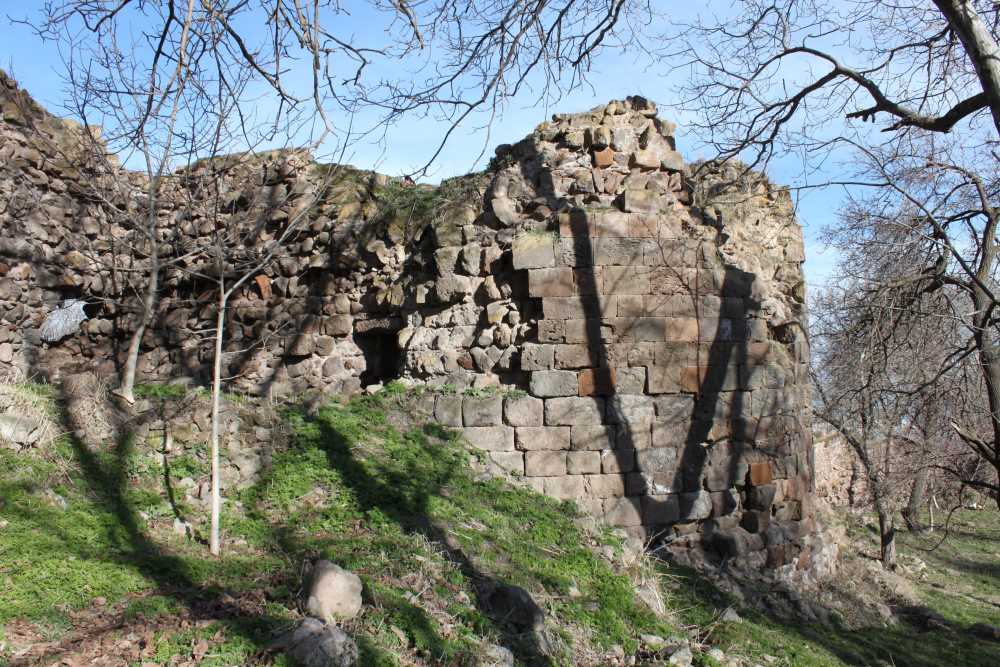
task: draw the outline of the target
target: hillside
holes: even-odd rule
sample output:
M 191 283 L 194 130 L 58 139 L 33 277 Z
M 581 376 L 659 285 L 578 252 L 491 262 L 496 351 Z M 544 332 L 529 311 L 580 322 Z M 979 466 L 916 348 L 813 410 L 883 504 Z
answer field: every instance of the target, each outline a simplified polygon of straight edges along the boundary
M 996 540 L 1000 523 L 992 512 L 967 513 L 955 519 L 951 539 L 933 553 L 920 552 L 940 537 L 902 536 L 903 577 L 882 577 L 865 551 L 874 551 L 874 535 L 861 524 L 848 524 L 852 545 L 842 573 L 851 583 L 823 593 L 836 611 L 812 622 L 790 621 L 758 611 L 760 599 L 746 588 L 740 600 L 703 577 L 633 552 L 607 527 L 579 518 L 574 506 L 519 487 L 516 479 L 485 479 L 476 455 L 454 433 L 422 418 L 422 390 L 392 385 L 379 394 L 320 405 L 301 404 L 280 408 L 280 418 L 288 436 L 253 482 L 226 496 L 224 557 L 213 559 L 201 539 L 206 513 L 191 490 L 205 480 L 204 452 L 175 446 L 165 449 L 161 433 L 85 445 L 83 438 L 61 435 L 20 451 L 0 448 L 0 657 L 0 664 L 215 665 L 290 664 L 271 641 L 302 618 L 300 591 L 303 565 L 324 557 L 358 574 L 364 583 L 363 613 L 343 626 L 359 645 L 362 665 L 548 664 L 553 665 L 660 664 L 742 665 L 939 664 L 956 656 L 961 664 L 997 664 L 1000 647 L 969 633 L 974 623 L 1000 624 L 995 590 L 1000 563 Z M 16 394 L 22 414 L 46 415 L 56 425 L 65 406 L 49 386 L 4 386 L 7 405 Z M 148 386 L 144 406 L 152 415 L 204 396 L 179 386 Z M 544 612 L 544 624 L 497 604 L 496 591 L 510 585 L 522 587 Z M 898 607 L 899 620 L 887 625 L 849 612 L 846 595 L 876 606 L 884 598 Z M 933 608 L 941 617 L 902 608 L 919 602 Z

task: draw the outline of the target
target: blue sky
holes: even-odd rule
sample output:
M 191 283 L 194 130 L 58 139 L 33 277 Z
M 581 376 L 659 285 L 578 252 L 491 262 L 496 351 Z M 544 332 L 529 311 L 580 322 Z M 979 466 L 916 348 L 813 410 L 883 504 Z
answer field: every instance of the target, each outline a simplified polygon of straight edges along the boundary
M 484 159 L 491 157 L 493 146 L 517 141 L 555 112 L 581 111 L 609 100 L 639 94 L 658 102 L 661 116 L 678 123 L 678 148 L 688 161 L 712 157 L 708 151 L 698 149 L 699 138 L 684 132 L 684 120 L 671 105 L 671 89 L 675 82 L 659 74 L 655 65 L 616 53 L 608 53 L 596 60 L 590 78 L 591 85 L 573 91 L 552 108 L 536 107 L 530 97 L 511 101 L 501 117 L 493 122 Z M 5 15 L 2 20 L 4 38 L 0 43 L 0 66 L 12 73 L 35 98 L 57 113 L 64 98 L 61 81 L 62 59 L 52 44 L 43 44 L 29 29 L 9 22 Z M 427 160 L 446 128 L 444 124 L 429 118 L 411 118 L 403 121 L 390 129 L 384 141 L 360 142 L 352 145 L 344 160 L 359 167 L 370 168 L 392 175 L 413 171 Z M 834 189 L 807 190 L 799 198 L 799 215 L 806 237 L 806 276 L 811 287 L 824 283 L 833 270 L 835 253 L 825 248 L 818 237 L 822 227 L 836 223 L 836 211 L 842 194 Z M 432 168 L 428 181 L 432 182 L 483 167 L 485 162 L 475 162 L 487 139 L 480 122 L 473 121 L 456 132 Z M 793 158 L 786 158 L 770 166 L 769 175 L 776 183 L 801 182 L 802 162 Z M 382 40 L 381 32 L 380 23 L 359 14 L 350 18 L 358 24 L 350 29 L 359 40 Z M 31 13 L 33 2 L 29 1 L 17 5 L 16 15 L 7 2 L 2 3 L 6 14 L 21 17 Z

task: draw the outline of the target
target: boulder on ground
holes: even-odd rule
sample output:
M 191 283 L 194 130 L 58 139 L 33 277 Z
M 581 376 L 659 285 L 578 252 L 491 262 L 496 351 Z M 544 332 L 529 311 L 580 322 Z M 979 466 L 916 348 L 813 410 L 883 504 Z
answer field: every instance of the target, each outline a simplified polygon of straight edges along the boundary
M 320 560 L 315 563 L 311 574 L 306 605 L 308 614 L 323 620 L 350 620 L 359 614 L 362 604 L 362 583 L 358 576 L 327 560 Z
M 296 628 L 277 642 L 295 662 L 303 667 L 353 667 L 358 661 L 358 647 L 352 638 L 345 632 L 339 628 L 314 618 L 305 618 Z

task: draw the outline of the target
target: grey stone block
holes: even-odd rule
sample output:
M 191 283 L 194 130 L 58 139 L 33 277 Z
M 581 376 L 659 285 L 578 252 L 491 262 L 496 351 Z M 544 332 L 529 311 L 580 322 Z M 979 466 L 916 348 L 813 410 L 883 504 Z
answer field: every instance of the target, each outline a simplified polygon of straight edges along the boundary
M 637 464 L 637 468 L 640 472 L 659 473 L 673 473 L 679 464 L 678 457 L 678 449 L 671 447 L 659 447 L 642 450 L 636 452 Z
M 465 397 L 463 403 L 463 419 L 465 426 L 494 426 L 502 424 L 502 410 L 503 400 L 501 396 L 474 397 L 470 396 Z
M 629 449 L 618 449 L 614 450 L 601 450 L 602 472 L 607 474 L 614 473 L 627 473 L 635 471 L 636 461 L 636 454 L 635 450 Z
M 528 371 L 547 370 L 553 368 L 554 358 L 554 345 L 544 344 L 526 343 L 522 346 L 521 353 L 521 370 Z
M 605 411 L 604 400 L 599 398 L 577 397 L 567 397 L 565 398 L 551 398 L 545 401 L 545 424 L 551 425 L 601 424 Z
M 461 427 L 463 423 L 462 416 L 462 409 L 463 397 L 454 395 L 439 395 L 436 400 L 434 412 L 435 420 L 441 425 L 453 427 Z
M 505 422 L 511 426 L 541 426 L 543 422 L 544 403 L 542 399 L 529 396 L 513 397 L 509 396 L 504 399 L 504 414 Z
M 515 451 L 514 428 L 504 426 L 487 426 L 485 427 L 467 427 L 462 430 L 466 438 L 473 446 L 486 451 Z
M 559 451 L 530 451 L 525 453 L 525 475 L 531 477 L 549 477 L 566 475 L 567 471 L 566 464 L 566 453 Z
M 610 498 L 606 499 L 604 505 L 606 522 L 614 526 L 625 527 L 638 526 L 642 525 L 642 514 L 641 499 L 636 497 L 624 497 L 620 498 Z
M 493 451 L 489 453 L 490 460 L 504 471 L 523 475 L 525 471 L 523 453 L 515 451 L 514 452 L 504 451 Z
M 571 440 L 571 449 L 576 450 L 602 450 L 614 448 L 617 429 L 613 426 L 589 424 L 572 425 Z
M 711 494 L 705 491 L 696 491 L 694 492 L 678 494 L 680 513 L 680 519 L 683 521 L 691 521 L 707 519 L 711 516 L 713 506 L 712 503 Z
M 587 498 L 587 488 L 585 482 L 585 477 L 581 475 L 562 475 L 564 476 L 546 477 L 542 478 L 544 482 L 543 488 L 546 495 L 562 500 L 582 500 Z
M 571 475 L 595 474 L 601 472 L 601 453 L 597 451 L 571 451 L 567 453 L 567 472 Z
M 570 450 L 570 427 L 566 426 L 531 426 L 529 427 L 515 427 L 515 440 L 517 448 L 525 451 L 548 450 Z
M 535 396 L 546 398 L 553 397 L 575 396 L 578 391 L 578 384 L 577 375 L 574 371 L 558 370 L 532 371 L 529 387 L 531 393 Z
M 642 498 L 643 522 L 647 525 L 663 525 L 675 523 L 679 521 L 680 517 L 678 497 L 675 495 L 647 495 Z
M 626 486 L 624 476 L 620 474 L 593 474 L 586 476 L 587 483 L 590 495 L 597 498 L 621 497 L 625 495 Z

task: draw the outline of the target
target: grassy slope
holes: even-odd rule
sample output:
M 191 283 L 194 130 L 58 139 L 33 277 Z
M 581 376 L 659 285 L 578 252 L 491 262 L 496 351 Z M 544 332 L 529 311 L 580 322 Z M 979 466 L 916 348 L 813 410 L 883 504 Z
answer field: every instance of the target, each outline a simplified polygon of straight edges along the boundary
M 106 641 L 122 641 L 137 630 L 148 638 L 136 650 L 134 664 L 195 659 L 210 665 L 238 665 L 257 658 L 283 665 L 283 657 L 260 654 L 269 639 L 297 619 L 296 596 L 302 561 L 321 555 L 356 571 L 365 583 L 365 611 L 348 626 L 365 652 L 363 664 L 468 664 L 489 645 L 509 645 L 523 660 L 531 660 L 536 647 L 476 606 L 477 588 L 494 581 L 526 587 L 546 610 L 557 663 L 594 662 L 615 645 L 634 652 L 641 634 L 675 635 L 681 632 L 637 603 L 628 575 L 616 571 L 590 547 L 615 546 L 612 536 L 585 534 L 573 524 L 574 508 L 498 481 L 478 481 L 453 434 L 432 424 L 397 428 L 386 415 L 399 407 L 391 390 L 380 397 L 359 398 L 346 405 L 330 404 L 311 416 L 291 409 L 286 416 L 296 435 L 294 447 L 276 454 L 271 469 L 258 484 L 232 498 L 224 518 L 227 544 L 224 558 L 211 559 L 204 545 L 175 534 L 159 456 L 148 444 L 119 443 L 97 452 L 63 439 L 44 452 L 15 454 L 0 449 L 0 619 L 0 655 L 31 640 L 57 644 L 109 619 Z M 674 626 L 691 626 L 699 638 L 750 665 L 774 656 L 778 665 L 887 664 L 1000 664 L 999 648 L 968 636 L 963 629 L 973 622 L 1000 623 L 996 586 L 1000 568 L 997 514 L 980 511 L 959 517 L 961 531 L 932 554 L 915 551 L 937 537 L 902 536 L 901 560 L 913 569 L 915 555 L 929 566 L 914 577 L 919 594 L 955 627 L 921 634 L 904 624 L 855 632 L 782 623 L 745 610 L 740 624 L 716 620 L 730 600 L 696 575 L 663 567 Z M 190 456 L 170 461 L 172 477 L 204 475 L 203 462 Z M 181 504 L 176 509 L 197 527 L 204 511 Z M 871 543 L 872 535 L 864 530 L 854 537 Z M 715 664 L 706 654 L 698 654 L 699 664 Z
M 532 659 L 536 647 L 476 607 L 476 590 L 489 582 L 518 584 L 531 591 L 551 619 L 549 639 L 564 665 L 617 645 L 634 652 L 641 633 L 668 635 L 674 630 L 637 602 L 629 579 L 613 569 L 587 545 L 594 540 L 576 528 L 573 508 L 500 481 L 476 481 L 465 450 L 452 433 L 433 425 L 401 430 L 387 423 L 386 408 L 395 398 L 388 392 L 377 398 L 360 398 L 345 406 L 332 404 L 311 417 L 291 409 L 287 417 L 296 435 L 296 445 L 275 455 L 272 468 L 258 484 L 238 495 L 223 519 L 228 549 L 222 559 L 211 559 L 203 546 L 171 532 L 174 515 L 163 488 L 163 470 L 154 451 L 135 450 L 127 442 L 95 454 L 78 443 L 62 441 L 44 457 L 0 451 L 0 514 L 5 522 L 0 543 L 0 580 L 7 589 L 0 605 L 0 625 L 24 618 L 43 629 L 42 636 L 56 636 L 74 624 L 73 610 L 87 607 L 94 598 L 124 599 L 127 617 L 169 615 L 184 609 L 210 618 L 200 626 L 158 633 L 151 661 L 167 660 L 172 653 L 190 654 L 200 638 L 213 640 L 206 664 L 241 664 L 296 617 L 296 592 L 303 560 L 322 555 L 358 572 L 365 584 L 366 612 L 349 626 L 365 652 L 364 664 L 465 664 L 490 644 L 508 645 L 524 660 Z M 253 612 L 215 620 L 209 610 L 222 596 L 241 608 L 252 602 Z M 172 473 L 197 474 L 197 461 L 173 461 Z M 203 511 L 181 506 L 178 511 L 191 522 Z

